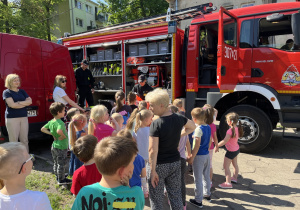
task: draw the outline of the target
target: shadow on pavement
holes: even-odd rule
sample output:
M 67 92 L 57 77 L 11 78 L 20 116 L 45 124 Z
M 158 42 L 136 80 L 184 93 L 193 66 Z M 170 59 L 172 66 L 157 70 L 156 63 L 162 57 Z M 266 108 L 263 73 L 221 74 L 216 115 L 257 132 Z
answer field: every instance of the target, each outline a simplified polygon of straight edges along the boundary
M 239 183 L 237 184 L 233 184 L 233 189 L 222 189 L 217 186 L 224 181 L 225 177 L 220 175 L 214 174 L 213 179 L 213 185 L 214 185 L 211 189 L 212 204 L 216 204 L 218 207 L 224 205 L 233 209 L 269 209 L 273 207 L 295 207 L 295 204 L 289 201 L 277 198 L 277 195 L 284 195 L 288 196 L 295 195 L 300 193 L 300 189 L 277 184 L 265 185 L 258 184 L 253 180 L 249 179 L 245 179 L 241 176 L 238 177 Z M 187 195 L 194 196 L 194 188 L 187 188 Z M 187 184 L 194 180 L 191 174 L 187 174 L 186 178 Z M 239 201 L 242 201 L 242 206 L 241 204 Z M 231 200 L 235 201 L 237 202 L 232 202 Z

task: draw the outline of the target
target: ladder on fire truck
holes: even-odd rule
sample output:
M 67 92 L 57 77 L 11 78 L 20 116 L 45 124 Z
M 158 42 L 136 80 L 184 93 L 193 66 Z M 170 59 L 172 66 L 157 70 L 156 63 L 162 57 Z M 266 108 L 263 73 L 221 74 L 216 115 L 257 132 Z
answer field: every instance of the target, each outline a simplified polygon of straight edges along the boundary
M 168 8 L 167 14 L 159 15 L 136 20 L 128 22 L 118 24 L 86 32 L 83 32 L 71 35 L 73 37 L 79 36 L 83 34 L 85 35 L 99 33 L 112 30 L 116 30 L 121 29 L 130 28 L 152 24 L 154 24 L 166 22 L 178 22 L 196 17 L 197 16 L 206 14 L 216 10 L 216 6 L 215 8 L 212 3 L 207 3 L 199 5 L 192 7 L 187 8 L 180 10 L 172 11 L 172 9 Z

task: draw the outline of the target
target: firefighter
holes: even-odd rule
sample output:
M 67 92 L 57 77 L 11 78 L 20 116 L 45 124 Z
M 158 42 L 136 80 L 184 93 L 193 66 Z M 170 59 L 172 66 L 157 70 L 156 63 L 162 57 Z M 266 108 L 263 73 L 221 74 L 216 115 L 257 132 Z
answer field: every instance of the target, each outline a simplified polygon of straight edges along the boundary
M 89 106 L 94 106 L 93 96 L 92 93 L 94 93 L 94 83 L 95 81 L 90 70 L 88 68 L 89 63 L 88 62 L 85 58 L 81 63 L 81 67 L 77 68 L 75 71 L 76 84 L 79 97 L 79 105 L 80 107 L 84 107 L 85 98 Z
M 132 92 L 134 92 L 143 100 L 145 100 L 145 97 L 147 93 L 153 90 L 153 88 L 146 83 L 146 79 L 145 74 L 144 76 L 143 74 L 138 77 L 138 84 L 137 84 L 133 87 Z

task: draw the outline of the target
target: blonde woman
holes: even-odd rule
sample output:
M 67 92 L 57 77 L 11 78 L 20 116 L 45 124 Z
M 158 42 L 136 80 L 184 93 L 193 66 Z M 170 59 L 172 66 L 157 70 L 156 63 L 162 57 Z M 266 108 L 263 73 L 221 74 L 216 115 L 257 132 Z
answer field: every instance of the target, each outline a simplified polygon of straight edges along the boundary
M 159 116 L 159 118 L 153 121 L 150 126 L 149 139 L 149 162 L 150 170 L 146 172 L 148 173 L 147 177 L 151 177 L 148 181 L 149 187 L 150 205 L 153 210 L 163 209 L 164 185 L 166 188 L 172 209 L 186 209 L 186 206 L 183 206 L 181 195 L 181 168 L 180 155 L 178 149 L 180 138 L 189 134 L 196 128 L 195 124 L 182 115 L 172 113 L 169 108 L 169 96 L 166 90 L 158 89 L 153 90 L 146 95 L 146 101 L 150 103 L 149 109 L 154 113 L 152 114 Z
M 8 74 L 5 80 L 5 86 L 7 89 L 3 91 L 3 100 L 5 100 L 6 107 L 5 116 L 5 122 L 9 137 L 9 142 L 18 142 L 18 138 L 22 144 L 23 143 L 29 152 L 28 143 L 28 133 L 29 127 L 26 107 L 32 104 L 32 99 L 28 95 L 23 89 L 19 89 L 20 85 L 20 77 L 16 74 Z
M 54 84 L 53 98 L 55 102 L 60 102 L 64 104 L 65 105 L 69 104 L 71 106 L 77 108 L 81 111 L 84 112 L 84 109 L 79 106 L 79 105 L 69 98 L 65 91 L 66 87 L 67 80 L 65 76 L 61 75 L 57 75 L 55 79 Z

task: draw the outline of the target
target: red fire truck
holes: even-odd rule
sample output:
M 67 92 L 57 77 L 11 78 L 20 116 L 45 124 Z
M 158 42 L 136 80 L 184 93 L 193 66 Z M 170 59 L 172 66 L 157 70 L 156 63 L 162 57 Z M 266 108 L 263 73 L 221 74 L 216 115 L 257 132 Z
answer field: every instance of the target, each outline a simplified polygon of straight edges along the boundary
M 221 7 L 218 13 L 210 13 L 213 9 L 211 3 L 169 14 L 166 21 L 163 16 L 133 22 L 94 31 L 78 34 L 63 38 L 63 44 L 68 47 L 75 64 L 84 57 L 90 59 L 90 68 L 99 82 L 98 94 L 94 97 L 99 100 L 113 98 L 113 93 L 120 88 L 126 92 L 130 91 L 135 82 L 137 75 L 144 74 L 148 77 L 148 81 L 152 86 L 166 88 L 169 92 L 172 100 L 179 97 L 185 99 L 186 108 L 188 117 L 192 108 L 209 103 L 218 110 L 219 130 L 220 137 L 223 138 L 228 128 L 225 119 L 225 115 L 230 112 L 236 112 L 240 115 L 240 119 L 244 129 L 244 135 L 239 140 L 241 150 L 250 153 L 259 152 L 267 146 L 271 139 L 273 130 L 279 121 L 283 127 L 300 128 L 300 74 L 298 70 L 300 66 L 300 26 L 300 2 L 291 2 L 260 5 L 228 11 Z M 196 16 L 184 32 L 176 26 L 178 20 Z M 119 67 L 119 74 L 106 73 L 115 66 Z

